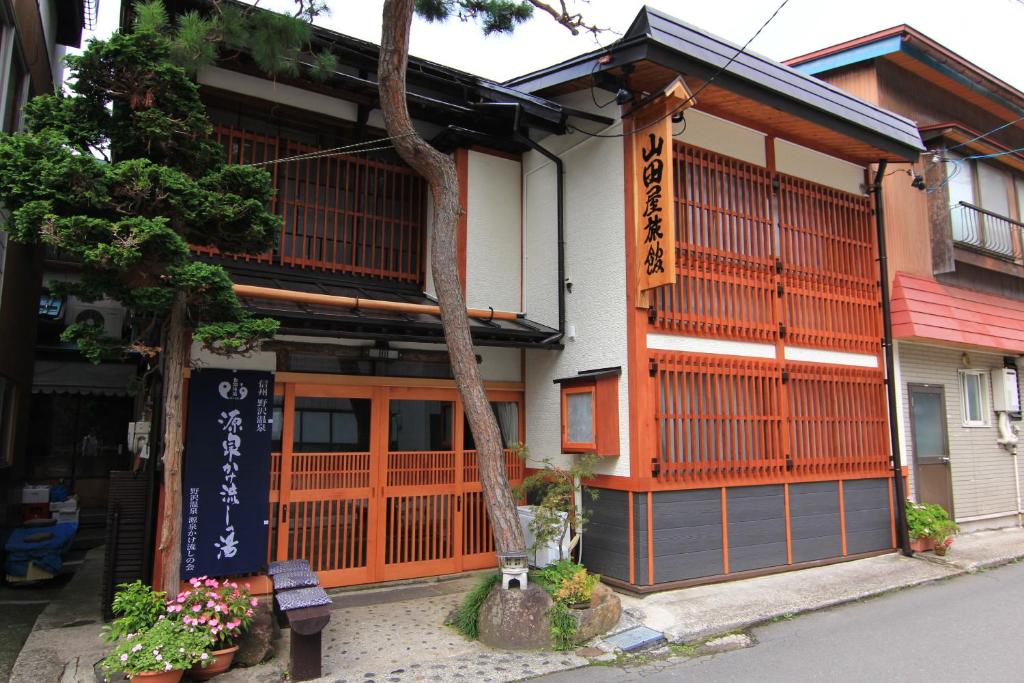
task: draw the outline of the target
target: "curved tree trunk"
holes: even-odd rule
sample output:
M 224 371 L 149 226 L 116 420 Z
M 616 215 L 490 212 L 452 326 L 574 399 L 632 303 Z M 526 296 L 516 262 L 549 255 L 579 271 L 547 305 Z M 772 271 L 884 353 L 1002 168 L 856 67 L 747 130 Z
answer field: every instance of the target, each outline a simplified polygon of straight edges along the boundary
M 185 322 L 186 306 L 185 295 L 181 292 L 177 292 L 173 301 L 167 324 L 167 331 L 162 355 L 163 403 L 163 435 L 164 499 L 160 549 L 161 565 L 161 588 L 172 595 L 177 593 L 180 580 L 182 507 L 182 457 L 184 445 L 183 399 L 186 331 Z
M 433 204 L 433 231 L 431 245 L 431 265 L 445 337 L 455 380 L 477 448 L 481 484 L 493 531 L 496 548 L 500 552 L 524 551 L 525 544 L 516 509 L 516 501 L 508 484 L 499 428 L 485 391 L 473 349 L 465 302 L 459 277 L 456 247 L 456 226 L 460 212 L 458 178 L 453 160 L 432 147 L 414 131 L 408 112 L 406 98 L 406 76 L 410 30 L 415 0 L 386 0 L 383 8 L 382 37 L 378 72 L 380 103 L 387 130 L 400 156 L 429 182 Z

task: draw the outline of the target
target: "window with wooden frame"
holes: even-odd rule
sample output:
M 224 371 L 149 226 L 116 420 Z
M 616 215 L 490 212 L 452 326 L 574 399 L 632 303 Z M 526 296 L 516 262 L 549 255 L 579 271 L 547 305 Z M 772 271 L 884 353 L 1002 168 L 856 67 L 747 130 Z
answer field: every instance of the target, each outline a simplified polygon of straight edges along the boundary
M 987 380 L 988 371 L 980 369 L 959 370 L 962 411 L 962 426 L 967 427 L 989 427 L 988 389 Z
M 618 400 L 618 381 L 622 370 L 617 367 L 581 372 L 575 376 L 553 380 L 561 387 L 561 444 L 563 453 L 589 453 L 601 456 L 620 456 Z

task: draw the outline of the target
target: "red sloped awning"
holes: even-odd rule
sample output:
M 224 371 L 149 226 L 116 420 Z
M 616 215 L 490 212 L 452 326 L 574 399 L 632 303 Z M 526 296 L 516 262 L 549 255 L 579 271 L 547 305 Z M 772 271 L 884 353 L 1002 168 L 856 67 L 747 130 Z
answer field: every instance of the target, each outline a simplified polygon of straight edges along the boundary
M 894 338 L 938 341 L 963 346 L 981 347 L 1005 352 L 1024 353 L 1024 302 L 947 285 L 930 279 L 897 272 L 892 289 L 892 318 Z

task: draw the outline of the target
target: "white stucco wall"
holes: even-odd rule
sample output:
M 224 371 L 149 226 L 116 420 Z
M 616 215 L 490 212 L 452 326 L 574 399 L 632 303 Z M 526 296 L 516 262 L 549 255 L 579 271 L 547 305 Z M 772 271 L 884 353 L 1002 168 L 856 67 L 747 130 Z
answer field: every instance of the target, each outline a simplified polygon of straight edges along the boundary
M 762 166 L 766 166 L 765 134 L 700 111 L 694 107 L 685 111 L 685 129 L 682 124 L 674 124 L 674 130 L 677 134 L 676 138 L 686 143 Z
M 534 460 L 545 457 L 565 463 L 573 456 L 561 454 L 561 424 L 560 389 L 551 380 L 595 368 L 621 366 L 623 371 L 618 385 L 620 457 L 601 459 L 598 473 L 629 476 L 629 401 L 627 375 L 623 153 L 622 138 L 597 139 L 575 134 L 544 139 L 541 143 L 565 161 L 565 208 L 566 276 L 574 287 L 566 296 L 566 329 L 575 328 L 576 340 L 564 339 L 565 348 L 562 352 L 531 350 L 526 353 L 526 402 L 527 442 Z M 557 324 L 557 259 L 554 164 L 534 151 L 524 155 L 525 247 L 525 307 L 528 317 L 553 326 Z M 567 105 L 582 108 L 591 103 L 588 92 L 564 100 Z M 602 115 L 617 116 L 612 107 L 601 110 Z M 618 122 L 605 133 L 622 132 Z M 598 130 L 598 124 L 589 123 L 587 130 Z
M 470 150 L 468 154 L 467 223 L 467 284 L 467 302 L 469 306 L 507 311 L 519 311 L 521 306 L 522 234 L 522 167 L 519 161 Z
M 776 168 L 780 172 L 806 179 L 854 194 L 863 194 L 864 168 L 856 165 L 781 139 L 775 139 Z

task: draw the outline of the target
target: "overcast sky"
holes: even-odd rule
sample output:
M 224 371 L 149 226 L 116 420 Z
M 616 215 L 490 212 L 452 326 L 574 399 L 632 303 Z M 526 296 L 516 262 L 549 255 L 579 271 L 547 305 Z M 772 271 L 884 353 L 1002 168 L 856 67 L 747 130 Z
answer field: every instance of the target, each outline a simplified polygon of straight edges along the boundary
M 1024 63 L 1021 46 L 1024 35 L 1024 0 L 803 0 L 791 0 L 748 49 L 780 61 L 899 24 L 908 24 L 1017 88 L 1024 91 Z M 483 37 L 477 25 L 454 20 L 442 25 L 415 20 L 410 51 L 417 56 L 500 81 L 542 68 L 599 46 L 591 36 L 573 37 L 545 14 L 536 11 L 534 19 L 521 27 L 511 36 Z M 746 43 L 782 0 L 650 0 L 645 3 L 737 44 Z M 328 0 L 333 15 L 317 22 L 337 31 L 379 44 L 382 0 Z M 644 3 L 638 0 L 592 0 L 585 2 L 569 0 L 590 22 L 611 29 L 597 38 L 605 45 L 625 31 Z M 100 18 L 95 35 L 103 37 L 116 27 L 119 0 L 100 0 Z M 263 0 L 260 6 L 293 10 L 293 0 Z

